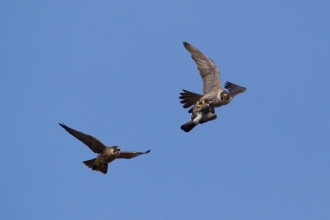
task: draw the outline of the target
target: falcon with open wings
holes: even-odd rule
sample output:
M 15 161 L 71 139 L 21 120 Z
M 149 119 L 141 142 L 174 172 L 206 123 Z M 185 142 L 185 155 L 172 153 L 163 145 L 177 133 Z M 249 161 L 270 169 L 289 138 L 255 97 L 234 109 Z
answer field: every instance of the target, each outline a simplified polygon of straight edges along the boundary
M 58 124 L 62 127 L 68 132 L 86 145 L 95 153 L 99 154 L 96 158 L 89 160 L 83 162 L 84 164 L 93 170 L 101 172 L 105 174 L 107 173 L 108 168 L 108 164 L 118 158 L 129 159 L 136 157 L 140 155 L 149 153 L 151 151 L 149 150 L 145 152 L 121 152 L 119 146 L 115 146 L 109 147 L 106 146 L 96 138 L 73 129 L 65 125 L 66 124 Z
M 230 82 L 226 82 L 225 87 L 230 92 L 228 92 L 222 88 L 220 77 L 220 72 L 218 68 L 214 62 L 209 58 L 197 49 L 188 43 L 184 42 L 184 46 L 190 53 L 192 58 L 196 63 L 200 74 L 203 81 L 203 95 L 192 92 L 185 90 L 180 94 L 180 98 L 184 108 L 188 108 L 194 105 L 198 101 L 200 101 L 199 107 L 200 109 L 204 102 L 208 103 L 211 107 L 211 112 L 215 113 L 214 108 L 229 104 L 235 96 L 246 91 L 246 88 L 232 83 Z M 192 112 L 193 108 L 192 107 L 189 111 L 190 114 Z

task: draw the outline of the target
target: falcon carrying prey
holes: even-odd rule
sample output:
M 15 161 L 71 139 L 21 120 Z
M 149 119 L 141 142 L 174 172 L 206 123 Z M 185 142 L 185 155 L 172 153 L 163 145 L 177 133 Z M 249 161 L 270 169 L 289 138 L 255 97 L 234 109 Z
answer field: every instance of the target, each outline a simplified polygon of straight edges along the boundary
M 184 108 L 188 108 L 196 104 L 200 110 L 205 102 L 210 105 L 212 113 L 215 113 L 214 108 L 229 104 L 235 96 L 246 91 L 246 87 L 239 86 L 230 82 L 226 82 L 225 87 L 229 92 L 223 89 L 221 84 L 220 77 L 220 73 L 218 68 L 213 61 L 197 49 L 185 41 L 184 43 L 183 43 L 185 47 L 191 54 L 192 59 L 196 62 L 198 69 L 203 81 L 203 95 L 195 93 L 185 90 L 180 94 L 180 98 Z M 192 113 L 193 111 L 193 107 L 187 112 Z
M 108 166 L 108 162 L 109 163 L 119 158 L 130 159 L 140 155 L 149 153 L 151 151 L 149 150 L 145 152 L 122 152 L 120 151 L 120 147 L 118 146 L 107 147 L 96 138 L 89 135 L 75 130 L 69 127 L 64 124 L 58 124 L 62 127 L 68 132 L 86 145 L 95 153 L 99 154 L 96 158 L 89 160 L 83 162 L 84 164 L 93 170 L 95 170 L 101 172 L 105 174 L 107 173 Z

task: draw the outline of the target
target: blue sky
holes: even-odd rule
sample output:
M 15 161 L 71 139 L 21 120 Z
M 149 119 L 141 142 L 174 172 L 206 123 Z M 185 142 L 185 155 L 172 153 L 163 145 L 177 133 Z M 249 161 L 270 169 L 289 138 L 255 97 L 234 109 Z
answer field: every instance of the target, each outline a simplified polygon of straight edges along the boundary
M 329 83 L 330 37 L 330 1 L 282 1 L 138 1 L 134 2 L 114 1 L 1 1 L 0 6 L 0 112 L 2 145 L 0 151 L 2 155 L 0 201 L 0 219 L 89 219 L 93 218 L 132 219 L 330 219 L 330 183 Z M 220 69 L 222 82 L 229 81 L 246 87 L 248 91 L 236 97 L 229 105 L 217 109 L 217 120 L 198 126 L 190 133 L 183 132 L 179 127 L 191 117 L 180 104 L 178 97 L 181 89 L 202 92 L 202 83 L 194 62 L 183 46 L 182 41 L 189 42 L 212 59 Z M 122 150 L 144 151 L 150 149 L 152 153 L 130 160 L 117 160 L 110 164 L 107 175 L 91 171 L 81 162 L 96 157 L 94 153 L 59 126 L 59 122 L 96 137 L 109 146 L 120 145 Z

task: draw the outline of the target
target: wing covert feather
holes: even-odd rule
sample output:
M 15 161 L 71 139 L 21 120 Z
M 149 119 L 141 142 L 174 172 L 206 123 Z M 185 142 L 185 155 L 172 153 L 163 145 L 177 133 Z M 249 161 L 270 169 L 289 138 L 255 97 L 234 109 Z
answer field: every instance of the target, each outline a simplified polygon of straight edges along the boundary
M 190 53 L 192 58 L 195 62 L 196 64 L 203 81 L 203 93 L 204 95 L 209 93 L 209 92 L 222 90 L 221 82 L 220 77 L 220 72 L 218 68 L 214 62 L 209 58 L 197 49 L 185 41 L 184 43 L 183 43 L 185 47 Z

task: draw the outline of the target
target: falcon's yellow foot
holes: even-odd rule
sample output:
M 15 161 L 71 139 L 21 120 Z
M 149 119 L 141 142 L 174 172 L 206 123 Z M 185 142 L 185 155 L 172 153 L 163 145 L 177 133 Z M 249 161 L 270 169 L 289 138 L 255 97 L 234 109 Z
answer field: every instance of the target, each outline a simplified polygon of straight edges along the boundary
M 200 111 L 202 107 L 205 102 L 205 100 L 200 100 L 198 104 L 197 105 L 198 111 Z

